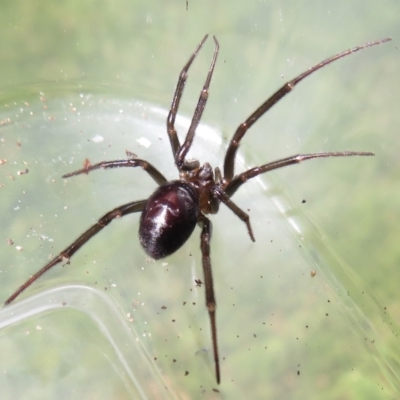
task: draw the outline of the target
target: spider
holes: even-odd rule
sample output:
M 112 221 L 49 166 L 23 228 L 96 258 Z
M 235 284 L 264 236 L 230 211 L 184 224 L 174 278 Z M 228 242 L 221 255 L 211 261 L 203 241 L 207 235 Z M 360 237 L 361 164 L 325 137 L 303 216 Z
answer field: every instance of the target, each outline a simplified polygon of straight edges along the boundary
M 250 127 L 255 123 L 275 104 L 287 94 L 303 79 L 334 61 L 368 47 L 374 46 L 392 40 L 387 38 L 352 48 L 331 57 L 310 68 L 285 84 L 256 109 L 236 130 L 227 148 L 224 159 L 222 172 L 218 167 L 214 170 L 208 162 L 201 166 L 198 160 L 187 160 L 186 156 L 191 146 L 209 95 L 209 88 L 219 51 L 219 43 L 214 35 L 213 38 L 215 47 L 209 71 L 183 144 L 179 140 L 175 126 L 176 117 L 190 67 L 208 37 L 207 34 L 199 44 L 180 73 L 167 120 L 167 130 L 175 163 L 179 173 L 179 179 L 169 181 L 149 162 L 136 158 L 100 162 L 94 165 L 86 164 L 82 169 L 63 175 L 63 179 L 100 169 L 131 167 L 140 167 L 148 173 L 159 186 L 147 199 L 127 203 L 112 210 L 104 215 L 92 226 L 17 289 L 6 301 L 6 305 L 12 302 L 29 286 L 48 270 L 64 260 L 68 261 L 80 248 L 114 219 L 133 213 L 141 212 L 139 227 L 139 240 L 146 253 L 154 259 L 160 259 L 168 256 L 177 251 L 190 237 L 196 225 L 201 227 L 200 242 L 205 290 L 205 303 L 209 314 L 216 380 L 220 384 L 220 370 L 216 318 L 216 302 L 210 256 L 210 246 L 212 225 L 206 214 L 217 214 L 221 202 L 227 207 L 246 225 L 251 241 L 255 241 L 248 214 L 230 199 L 236 191 L 250 179 L 269 171 L 315 158 L 357 156 L 374 156 L 373 152 L 358 152 L 352 151 L 300 154 L 270 162 L 235 175 L 234 171 L 236 154 L 242 139 Z

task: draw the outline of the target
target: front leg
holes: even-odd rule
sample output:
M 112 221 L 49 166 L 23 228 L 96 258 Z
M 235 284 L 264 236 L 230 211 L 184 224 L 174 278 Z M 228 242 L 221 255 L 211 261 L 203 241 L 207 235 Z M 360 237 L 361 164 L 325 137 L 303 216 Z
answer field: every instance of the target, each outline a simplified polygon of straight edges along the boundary
M 188 71 L 193 61 L 197 55 L 208 36 L 209 35 L 205 35 L 205 36 L 195 50 L 188 61 L 183 68 L 179 76 L 178 82 L 176 87 L 167 121 L 167 130 L 172 150 L 173 156 L 175 158 L 177 153 L 181 146 L 177 134 L 175 127 L 175 121 L 179 106 L 180 102 L 188 75 Z

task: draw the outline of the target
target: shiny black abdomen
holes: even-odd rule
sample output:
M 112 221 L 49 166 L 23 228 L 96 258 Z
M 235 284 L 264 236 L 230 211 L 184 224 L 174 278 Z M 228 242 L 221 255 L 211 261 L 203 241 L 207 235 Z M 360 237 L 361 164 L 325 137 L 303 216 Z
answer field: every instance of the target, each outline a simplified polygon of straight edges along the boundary
M 188 184 L 182 181 L 172 181 L 158 188 L 149 198 L 141 215 L 139 231 L 139 237 L 141 244 L 148 255 L 155 259 L 159 259 L 167 256 L 173 253 L 177 250 L 185 243 L 192 233 L 196 225 L 200 211 L 197 191 Z

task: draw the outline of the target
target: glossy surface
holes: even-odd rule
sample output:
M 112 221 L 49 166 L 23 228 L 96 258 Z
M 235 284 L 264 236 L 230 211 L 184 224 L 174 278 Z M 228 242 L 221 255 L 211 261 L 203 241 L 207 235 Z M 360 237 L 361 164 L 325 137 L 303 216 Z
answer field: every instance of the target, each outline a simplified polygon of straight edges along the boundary
M 139 237 L 141 245 L 149 256 L 155 259 L 159 259 L 167 256 L 175 252 L 185 243 L 192 233 L 197 223 L 200 211 L 199 206 L 199 197 L 194 189 L 187 183 L 180 181 L 172 181 L 158 188 L 149 198 L 143 211 L 140 218 Z

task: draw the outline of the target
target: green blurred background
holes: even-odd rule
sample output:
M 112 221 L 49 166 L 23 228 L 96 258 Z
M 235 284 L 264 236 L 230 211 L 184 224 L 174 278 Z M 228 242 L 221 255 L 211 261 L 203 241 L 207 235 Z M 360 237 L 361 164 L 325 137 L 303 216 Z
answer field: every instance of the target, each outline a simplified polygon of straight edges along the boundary
M 233 199 L 250 213 L 257 241 L 252 245 L 241 222 L 224 209 L 214 218 L 213 263 L 217 299 L 222 383 L 216 390 L 203 288 L 197 288 L 193 280 L 202 276 L 197 232 L 179 253 L 157 263 L 148 262 L 138 243 L 136 215 L 114 223 L 79 252 L 68 267 L 57 267 L 24 294 L 28 302 L 14 313 L 25 316 L 19 324 L 9 325 L 12 311 L 2 310 L 0 338 L 1 360 L 0 394 L 2 399 L 136 398 L 140 395 L 128 370 L 136 374 L 147 398 L 374 399 L 399 398 L 400 247 L 397 243 L 400 196 L 398 151 L 399 103 L 399 4 L 394 2 L 249 1 L 245 2 L 211 1 L 180 1 L 13 1 L 0 5 L 0 159 L 7 161 L 0 166 L 0 243 L 1 299 L 6 299 L 29 275 L 45 264 L 50 253 L 57 253 L 104 213 L 117 205 L 146 197 L 156 186 L 140 171 L 106 171 L 62 181 L 61 174 L 80 168 L 85 158 L 95 161 L 123 158 L 127 149 L 152 162 L 170 178 L 177 177 L 163 125 L 180 69 L 205 33 L 216 34 L 221 47 L 209 101 L 203 120 L 205 124 L 190 154 L 219 167 L 227 140 L 240 122 L 283 83 L 325 58 L 353 46 L 389 36 L 393 42 L 357 53 L 324 69 L 303 82 L 249 132 L 240 149 L 244 160 L 236 170 L 297 153 L 342 150 L 375 151 L 376 157 L 318 160 L 270 173 L 242 189 Z M 103 307 L 101 299 L 91 312 L 84 300 L 76 305 L 72 299 L 80 292 L 71 288 L 70 309 L 42 313 L 32 296 L 58 285 L 82 283 L 105 293 L 130 326 L 119 326 L 105 316 L 103 320 L 120 340 L 113 344 L 96 325 Z M 180 112 L 185 117 L 191 116 L 214 49 L 210 39 L 191 69 Z M 128 355 L 126 366 L 114 349 L 124 352 L 138 339 L 153 363 L 150 369 Z M 137 139 L 145 137 L 153 143 L 147 149 Z M 189 121 L 179 120 L 182 134 Z

